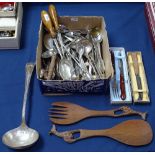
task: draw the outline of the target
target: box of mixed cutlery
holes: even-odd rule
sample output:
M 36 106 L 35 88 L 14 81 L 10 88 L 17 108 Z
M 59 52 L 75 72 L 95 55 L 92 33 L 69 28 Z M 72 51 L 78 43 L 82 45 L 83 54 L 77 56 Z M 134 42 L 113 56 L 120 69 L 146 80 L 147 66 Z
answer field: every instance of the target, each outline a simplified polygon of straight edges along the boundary
M 16 15 L 17 7 L 18 3 L 16 2 L 0 2 L 0 17 L 15 17 Z
M 110 92 L 111 102 L 112 104 L 125 103 L 132 103 L 132 99 L 130 83 L 130 79 L 128 73 L 128 68 L 127 64 L 126 57 L 125 49 L 120 47 L 113 47 L 111 48 L 110 48 L 112 60 L 112 62 L 114 70 L 114 75 L 110 82 Z
M 110 91 L 111 103 L 114 104 L 128 103 L 132 103 L 132 101 L 135 103 L 143 103 L 150 102 L 149 96 L 149 92 L 146 78 L 141 52 L 127 52 L 127 59 L 126 56 L 125 49 L 120 47 L 113 47 L 111 48 L 110 48 L 112 60 L 112 64 L 114 69 L 114 75 L 110 81 Z
M 133 51 L 135 52 L 127 52 L 128 64 L 129 72 L 131 81 L 132 91 L 133 101 L 136 103 L 146 103 L 150 102 L 149 93 L 149 92 L 146 76 L 144 67 L 142 59 L 142 55 L 141 52 L 137 51 Z
M 22 3 L 18 3 L 17 8 L 17 13 L 15 17 L 1 17 L 0 20 L 0 49 L 19 49 L 20 47 L 20 40 L 22 24 L 22 18 L 23 12 Z
M 53 5 L 49 5 L 49 13 L 45 11 L 42 11 L 41 14 L 42 21 L 40 26 L 39 37 L 36 60 L 37 77 L 40 83 L 42 94 L 47 95 L 54 95 L 82 93 L 106 93 L 108 89 L 109 85 L 109 81 L 113 73 L 113 69 L 112 65 L 106 28 L 104 18 L 97 16 L 62 16 L 57 18 L 53 15 L 56 11 Z

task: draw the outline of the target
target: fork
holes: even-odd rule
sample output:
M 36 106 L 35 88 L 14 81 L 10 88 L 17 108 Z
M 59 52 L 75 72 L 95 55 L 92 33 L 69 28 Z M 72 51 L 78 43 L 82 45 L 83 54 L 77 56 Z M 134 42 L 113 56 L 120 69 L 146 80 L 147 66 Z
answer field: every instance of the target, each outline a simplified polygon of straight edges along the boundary
M 138 115 L 142 117 L 142 119 L 145 119 L 146 117 L 146 113 L 144 113 L 133 110 L 130 108 L 126 106 L 123 106 L 119 108 L 111 110 L 107 110 L 103 111 L 92 110 L 86 109 L 86 108 L 72 103 L 66 102 L 56 102 L 52 104 L 54 106 L 49 110 L 50 114 L 50 120 L 55 124 L 59 124 L 63 125 L 70 124 L 74 123 L 86 118 L 90 117 L 103 116 L 114 117 L 118 117 L 130 115 Z
M 113 96 L 115 99 L 119 99 L 119 94 L 117 80 L 116 82 L 116 78 L 115 75 L 112 83 L 113 95 Z

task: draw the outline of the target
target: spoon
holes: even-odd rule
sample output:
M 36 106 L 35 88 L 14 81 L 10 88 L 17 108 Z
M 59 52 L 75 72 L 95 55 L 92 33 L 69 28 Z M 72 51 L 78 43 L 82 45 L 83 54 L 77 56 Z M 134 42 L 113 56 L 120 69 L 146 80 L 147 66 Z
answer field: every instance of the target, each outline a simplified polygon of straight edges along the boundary
M 58 65 L 59 71 L 59 73 L 62 79 L 65 80 L 72 80 L 72 76 L 74 71 L 73 64 L 69 62 L 72 62 L 68 59 L 61 59 L 60 63 L 59 61 L 59 67 Z
M 101 55 L 100 43 L 102 42 L 103 38 L 103 34 L 100 28 L 97 27 L 93 28 L 90 32 L 91 35 L 93 40 L 97 45 L 97 49 L 95 43 L 94 45 L 96 49 L 97 58 L 98 57 L 96 62 L 97 62 L 98 69 L 102 71 L 104 74 L 105 70 L 105 65 Z
M 82 46 L 84 49 L 84 54 L 88 60 L 93 69 L 95 73 L 95 74 L 100 76 L 100 73 L 96 73 L 99 71 L 96 71 L 95 63 L 94 66 L 92 62 L 92 61 L 89 55 L 92 50 L 93 46 L 92 45 L 88 39 L 83 39 L 79 42 L 80 46 Z
M 22 114 L 22 121 L 20 126 L 5 133 L 2 138 L 2 142 L 9 147 L 13 149 L 22 149 L 27 148 L 34 144 L 38 139 L 39 138 L 39 134 L 36 130 L 29 128 L 26 124 L 25 115 L 26 109 L 26 105 L 27 99 L 29 88 L 31 77 L 34 69 L 34 65 L 33 63 L 29 63 L 27 64 L 26 65 L 26 73 L 25 90 L 23 103 Z
M 121 123 L 116 125 L 109 129 L 99 130 L 92 130 L 80 129 L 68 131 L 60 132 L 57 131 L 55 125 L 53 125 L 52 130 L 51 128 L 50 134 L 53 134 L 64 139 L 65 142 L 71 143 L 75 142 L 79 140 L 91 137 L 96 137 L 94 136 L 100 137 L 98 136 L 105 137 L 103 136 L 108 137 L 127 145 L 134 146 L 141 146 L 149 144 L 152 140 L 153 136 L 153 132 L 151 127 L 150 124 L 143 120 L 130 120 L 122 122 Z
M 84 70 L 87 70 L 87 68 L 82 57 L 83 57 L 84 52 L 84 48 L 79 44 L 78 45 L 77 43 L 76 48 L 78 52 L 79 56 L 80 67 L 81 65 L 83 69 L 84 67 Z M 92 79 L 90 75 L 92 74 L 89 73 L 88 75 L 88 71 L 84 73 L 83 70 L 81 70 L 83 75 L 82 76 L 82 80 L 91 80 Z M 79 45 L 80 45 L 80 46 L 79 47 Z
M 49 50 L 53 48 L 53 40 L 50 34 L 45 34 L 44 39 L 44 46 L 47 47 L 45 48 Z
M 50 58 L 52 57 L 53 53 L 53 48 L 52 50 L 48 50 L 42 53 L 41 57 L 45 59 Z

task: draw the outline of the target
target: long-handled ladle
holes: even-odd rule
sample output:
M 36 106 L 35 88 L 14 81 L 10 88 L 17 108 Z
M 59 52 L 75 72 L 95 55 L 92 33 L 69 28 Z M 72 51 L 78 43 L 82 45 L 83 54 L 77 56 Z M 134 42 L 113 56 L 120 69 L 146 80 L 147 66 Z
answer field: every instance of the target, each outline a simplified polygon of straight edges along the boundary
M 2 138 L 2 142 L 9 147 L 13 149 L 22 149 L 27 148 L 31 146 L 37 141 L 39 137 L 39 133 L 35 130 L 30 128 L 26 125 L 25 115 L 26 109 L 26 105 L 28 93 L 31 77 L 34 69 L 34 65 L 33 63 L 30 63 L 26 64 L 26 73 L 25 90 L 23 102 L 22 115 L 22 121 L 20 126 L 5 133 Z

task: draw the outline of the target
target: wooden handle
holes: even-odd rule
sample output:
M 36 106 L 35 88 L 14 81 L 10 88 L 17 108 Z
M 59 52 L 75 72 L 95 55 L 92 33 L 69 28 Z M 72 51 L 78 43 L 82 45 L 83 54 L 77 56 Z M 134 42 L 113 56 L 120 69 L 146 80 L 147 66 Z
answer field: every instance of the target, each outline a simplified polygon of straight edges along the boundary
M 41 13 L 41 18 L 44 25 L 50 33 L 52 38 L 55 38 L 56 34 L 53 27 L 49 14 L 45 11 L 43 10 Z
M 47 80 L 50 80 L 53 74 L 55 63 L 56 58 L 56 54 L 55 54 L 53 55 L 52 56 L 51 61 L 49 67 L 47 78 Z
M 120 76 L 120 86 L 121 92 L 121 96 L 120 96 L 122 100 L 125 100 L 126 98 L 125 86 L 124 77 L 121 73 Z
M 139 68 L 138 63 L 137 54 L 135 53 L 131 53 L 132 58 L 133 62 L 134 70 L 136 75 L 140 74 L 139 73 Z
M 143 119 L 145 120 L 146 116 L 146 111 L 145 113 L 137 111 L 134 110 L 129 107 L 125 106 L 122 106 L 122 107 L 111 110 L 100 111 L 94 110 L 90 110 L 90 112 L 89 116 L 91 117 L 94 116 L 92 117 L 97 116 L 104 116 L 119 117 L 131 115 L 138 115 Z
M 53 5 L 49 5 L 49 13 L 53 23 L 56 31 L 58 31 L 59 27 L 58 20 L 58 18 L 55 6 Z

